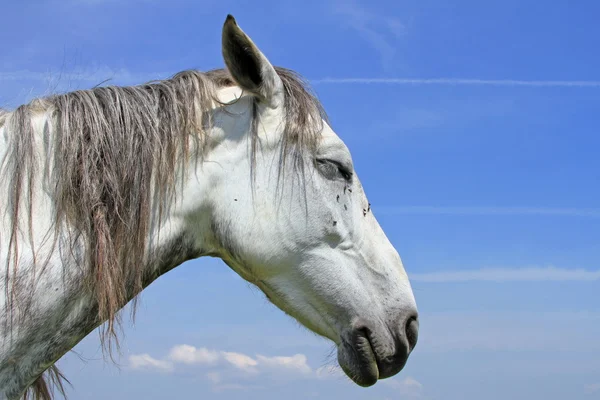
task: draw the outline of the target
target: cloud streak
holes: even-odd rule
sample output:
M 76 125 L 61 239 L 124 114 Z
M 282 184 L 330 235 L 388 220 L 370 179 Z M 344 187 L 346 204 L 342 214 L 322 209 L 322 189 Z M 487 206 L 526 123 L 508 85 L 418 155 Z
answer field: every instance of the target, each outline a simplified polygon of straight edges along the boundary
M 583 88 L 600 88 L 600 80 L 533 80 L 499 79 L 455 78 L 316 78 L 309 81 L 315 85 L 350 85 L 354 84 L 365 85 L 407 85 L 422 86 L 426 85 L 437 86 L 476 86 L 523 87 L 560 87 Z M 132 72 L 126 69 L 113 69 L 106 66 L 98 66 L 98 67 L 67 72 L 39 71 L 22 70 L 14 71 L 0 71 L 0 81 L 48 81 L 65 80 L 96 83 L 109 79 L 119 82 L 129 83 L 134 82 L 140 83 L 155 79 L 163 79 L 174 74 L 163 72 Z
M 488 86 L 511 87 L 550 87 L 593 88 L 600 88 L 600 81 L 586 80 L 587 81 L 567 80 L 526 80 L 504 79 L 488 79 L 456 78 L 338 78 L 324 78 L 320 79 L 312 79 L 311 83 L 317 85 L 377 84 L 384 85 L 408 85 L 421 86 L 425 85 L 448 86 Z
M 354 1 L 334 1 L 332 10 L 336 18 L 336 23 L 347 26 L 353 30 L 376 51 L 380 55 L 382 64 L 386 68 L 390 68 L 393 64 L 393 60 L 397 52 L 395 42 L 399 40 L 404 34 L 406 29 L 403 23 L 398 19 L 387 14 L 377 14 Z
M 375 212 L 388 215 L 411 214 L 429 214 L 452 215 L 531 215 L 553 216 L 574 217 L 583 217 L 596 218 L 600 217 L 600 209 L 594 208 L 564 208 L 542 207 L 489 207 L 485 206 L 465 207 L 429 206 L 384 206 L 375 208 Z
M 442 271 L 436 272 L 410 274 L 410 279 L 415 282 L 432 283 L 486 282 L 565 282 L 569 281 L 574 282 L 588 282 L 600 280 L 600 270 L 592 270 L 559 268 L 550 266 L 548 267 L 506 268 L 486 268 L 471 270 Z

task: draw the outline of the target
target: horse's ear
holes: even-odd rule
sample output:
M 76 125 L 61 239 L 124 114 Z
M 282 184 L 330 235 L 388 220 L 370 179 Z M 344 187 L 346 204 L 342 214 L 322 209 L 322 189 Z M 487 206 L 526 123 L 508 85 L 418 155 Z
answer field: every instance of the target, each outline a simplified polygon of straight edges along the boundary
M 223 27 L 222 40 L 222 50 L 225 63 L 231 75 L 236 82 L 242 89 L 251 93 L 270 106 L 274 108 L 281 104 L 283 97 L 283 83 L 274 68 L 268 60 L 247 35 L 241 30 L 233 16 L 228 15 Z

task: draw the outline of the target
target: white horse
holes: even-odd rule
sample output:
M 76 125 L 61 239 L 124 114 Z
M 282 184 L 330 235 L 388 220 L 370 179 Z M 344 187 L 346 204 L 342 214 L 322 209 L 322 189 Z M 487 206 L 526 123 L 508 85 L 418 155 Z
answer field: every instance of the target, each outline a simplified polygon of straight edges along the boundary
M 416 303 L 400 257 L 376 221 L 355 171 L 348 149 L 327 123 L 326 115 L 303 81 L 294 72 L 273 66 L 229 15 L 223 27 L 222 50 L 227 70 L 181 72 L 170 79 L 132 87 L 102 87 L 39 99 L 11 111 L 0 111 L 0 204 L 2 208 L 0 231 L 1 274 L 0 285 L 0 398 L 17 399 L 30 391 L 42 399 L 52 397 L 46 377 L 59 384 L 62 377 L 53 364 L 95 328 L 100 326 L 103 344 L 116 344 L 119 310 L 158 277 L 187 260 L 205 256 L 219 257 L 242 277 L 262 290 L 271 302 L 310 329 L 337 344 L 339 365 L 354 382 L 366 387 L 401 371 L 416 343 L 418 328 Z

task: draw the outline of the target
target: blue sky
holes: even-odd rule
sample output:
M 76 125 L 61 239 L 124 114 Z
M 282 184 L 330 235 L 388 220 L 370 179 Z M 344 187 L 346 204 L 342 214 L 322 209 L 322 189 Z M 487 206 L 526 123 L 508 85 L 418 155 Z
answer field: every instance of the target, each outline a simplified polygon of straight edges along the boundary
M 90 87 L 107 79 L 116 84 L 133 84 L 167 76 L 184 69 L 221 67 L 220 36 L 225 14 L 232 13 L 274 64 L 292 68 L 312 80 L 336 130 L 349 147 L 376 216 L 401 255 L 412 281 L 420 311 L 421 329 L 419 343 L 403 372 L 370 388 L 361 389 L 325 366 L 335 364 L 331 346 L 287 317 L 217 259 L 191 261 L 161 278 L 144 292 L 135 325 L 126 325 L 120 368 L 103 361 L 97 334 L 93 333 L 59 362 L 75 387 L 69 391 L 74 399 L 136 398 L 301 399 L 309 398 L 478 400 L 483 399 L 594 399 L 600 397 L 600 240 L 600 169 L 599 148 L 600 61 L 597 50 L 599 3 L 591 1 L 377 1 L 278 1 L 31 0 L 4 2 L 0 35 L 4 38 L 0 60 L 0 105 L 13 107 L 45 93 Z

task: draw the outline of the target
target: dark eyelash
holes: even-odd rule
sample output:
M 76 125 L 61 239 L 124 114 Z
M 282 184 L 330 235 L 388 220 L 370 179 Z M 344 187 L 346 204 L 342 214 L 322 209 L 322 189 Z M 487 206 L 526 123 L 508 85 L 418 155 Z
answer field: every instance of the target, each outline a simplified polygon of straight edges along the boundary
M 345 169 L 344 167 L 338 166 L 338 170 L 342 176 L 345 180 L 350 181 L 352 177 L 352 173 Z
M 322 166 L 329 166 L 334 167 L 338 170 L 337 171 L 346 181 L 350 181 L 352 178 L 352 172 L 348 170 L 348 169 L 338 162 L 333 160 L 325 159 L 320 159 L 316 162 Z
M 336 166 L 339 172 L 345 180 L 350 181 L 352 177 L 352 171 L 348 170 L 345 166 L 333 160 L 329 161 Z

